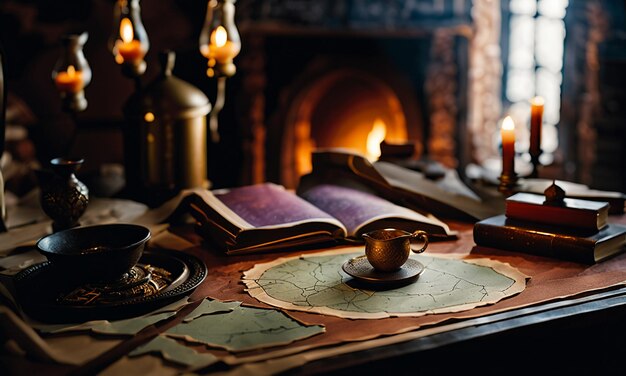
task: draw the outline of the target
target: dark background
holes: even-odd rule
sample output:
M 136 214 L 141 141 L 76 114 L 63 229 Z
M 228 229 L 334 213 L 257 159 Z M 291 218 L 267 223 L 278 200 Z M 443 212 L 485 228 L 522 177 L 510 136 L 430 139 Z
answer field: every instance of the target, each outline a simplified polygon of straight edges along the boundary
M 122 74 L 107 47 L 107 41 L 112 29 L 113 0 L 70 0 L 64 1 L 42 0 L 3 0 L 0 4 L 0 38 L 7 55 L 8 86 L 14 111 L 9 114 L 10 122 L 25 126 L 34 147 L 34 158 L 43 163 L 69 150 L 86 157 L 86 163 L 81 173 L 85 176 L 96 172 L 103 163 L 120 163 L 123 159 L 120 130 L 125 124 L 121 108 L 134 90 L 134 83 Z M 589 24 L 590 5 L 599 5 L 607 18 L 598 52 L 600 109 L 592 116 L 598 136 L 596 143 L 597 150 L 591 186 L 595 188 L 626 191 L 626 113 L 625 96 L 626 29 L 624 23 L 624 2 L 604 0 L 590 1 L 570 0 L 565 21 L 567 30 L 562 98 L 562 122 L 559 126 L 562 163 L 557 170 L 560 176 L 576 181 L 580 179 L 578 168 L 581 156 L 577 149 L 582 137 L 577 130 L 582 102 L 585 98 L 587 42 L 593 25 Z M 329 30 L 426 27 L 430 24 L 470 23 L 471 1 L 464 1 L 464 14 L 452 13 L 453 0 L 444 0 L 445 11 L 437 14 L 422 14 L 409 19 L 405 25 L 388 25 L 396 12 L 409 5 L 430 4 L 429 0 L 411 2 L 364 0 L 322 1 L 266 1 L 240 0 L 236 2 L 238 25 L 246 24 L 245 33 L 254 34 L 254 24 L 270 21 L 283 25 L 325 28 Z M 142 80 L 144 84 L 155 78 L 159 71 L 157 53 L 170 48 L 178 55 L 174 74 L 192 83 L 206 93 L 212 103 L 215 98 L 215 80 L 205 76 L 206 61 L 198 52 L 198 39 L 206 9 L 206 1 L 170 0 L 142 0 L 142 20 L 149 36 L 151 45 L 147 58 L 148 69 Z M 222 138 L 219 144 L 209 143 L 209 178 L 215 187 L 242 185 L 243 142 L 248 136 L 241 106 L 245 102 L 240 74 L 228 79 L 226 105 L 220 116 L 220 130 Z M 93 71 L 92 83 L 85 89 L 89 107 L 74 119 L 62 111 L 60 98 L 51 81 L 51 71 L 61 51 L 60 38 L 64 33 L 88 31 L 89 38 L 84 51 Z M 267 81 L 266 118 L 271 118 L 277 93 L 272 81 Z M 503 22 L 503 48 L 507 47 L 507 2 L 502 0 Z M 269 40 L 267 47 L 269 63 L 281 48 Z M 238 64 L 245 57 L 247 38 L 242 34 L 243 51 L 234 61 Z M 79 131 L 75 145 L 67 145 L 73 131 Z M 294 48 L 281 53 L 312 53 Z M 503 60 L 508 54 L 503 50 Z

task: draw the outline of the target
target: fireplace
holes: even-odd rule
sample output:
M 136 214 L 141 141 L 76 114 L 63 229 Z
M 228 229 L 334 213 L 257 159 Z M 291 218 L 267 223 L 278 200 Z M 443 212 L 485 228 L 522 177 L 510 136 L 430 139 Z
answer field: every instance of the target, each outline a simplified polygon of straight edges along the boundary
M 462 166 L 474 157 L 473 145 L 480 142 L 481 127 L 489 127 L 497 122 L 499 101 L 489 102 L 489 111 L 482 111 L 483 98 L 493 99 L 499 87 L 491 87 L 492 78 L 500 72 L 498 36 L 491 36 L 492 30 L 473 29 L 470 13 L 482 14 L 482 24 L 497 25 L 488 18 L 495 13 L 491 3 L 479 1 L 471 7 L 470 2 L 423 1 L 418 8 L 400 11 L 403 2 L 385 5 L 399 9 L 381 13 L 375 5 L 382 2 L 372 1 L 369 7 L 361 4 L 358 10 L 316 2 L 299 2 L 299 6 L 271 2 L 271 6 L 240 10 L 239 25 L 243 46 L 237 65 L 238 95 L 230 100 L 234 105 L 243 148 L 241 185 L 271 180 L 294 189 L 300 177 L 310 169 L 311 151 L 317 148 L 350 148 L 375 160 L 377 151 L 371 145 L 381 142 L 414 144 L 413 158 L 427 157 L 453 169 Z M 477 74 L 486 80 L 476 88 L 471 86 L 471 62 L 480 58 L 483 64 L 494 68 L 482 68 Z M 314 12 L 306 6 L 332 8 Z M 485 119 L 485 114 L 491 114 L 494 119 Z M 471 99 L 472 91 L 479 94 Z M 478 40 L 479 35 L 490 35 Z
M 267 143 L 266 168 L 269 179 L 276 179 L 288 187 L 296 186 L 300 176 L 311 170 L 311 152 L 316 148 L 348 148 L 374 159 L 380 154 L 379 145 L 381 141 L 404 143 L 409 140 L 421 145 L 423 140 L 423 121 L 420 99 L 420 95 L 410 83 L 410 75 L 417 76 L 416 72 L 393 69 L 389 61 L 377 58 L 368 57 L 364 51 L 369 51 L 377 44 L 370 39 L 359 41 L 340 39 L 337 44 L 348 43 L 352 45 L 351 51 L 339 53 L 333 48 L 310 58 L 306 57 L 306 61 L 292 63 L 305 69 L 295 74 L 291 82 L 277 90 L 278 102 L 267 123 Z M 298 44 L 323 43 L 322 39 L 292 40 Z M 421 146 L 415 151 L 421 154 Z M 280 166 L 277 171 L 271 166 Z

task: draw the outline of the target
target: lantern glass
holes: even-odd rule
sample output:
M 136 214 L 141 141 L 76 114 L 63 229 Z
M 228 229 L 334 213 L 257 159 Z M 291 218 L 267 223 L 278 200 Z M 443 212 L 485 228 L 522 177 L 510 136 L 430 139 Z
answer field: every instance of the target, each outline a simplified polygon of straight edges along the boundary
M 72 34 L 64 36 L 62 40 L 63 48 L 63 52 L 56 62 L 52 72 L 52 78 L 58 90 L 62 93 L 76 93 L 81 91 L 91 82 L 92 72 L 83 52 L 83 48 L 88 38 L 88 33 L 84 32 L 80 34 Z
M 207 12 L 205 22 L 200 35 L 199 44 L 202 55 L 208 59 L 208 67 L 207 74 L 210 76 L 218 75 L 233 76 L 236 70 L 233 60 L 239 53 L 241 49 L 241 44 L 240 37 L 235 22 L 235 0 L 209 0 L 207 7 Z
M 139 65 L 143 63 L 150 46 L 148 36 L 141 20 L 139 0 L 117 0 L 114 10 L 113 27 L 109 41 L 109 47 L 115 58 L 115 61 L 119 64 L 124 64 Z

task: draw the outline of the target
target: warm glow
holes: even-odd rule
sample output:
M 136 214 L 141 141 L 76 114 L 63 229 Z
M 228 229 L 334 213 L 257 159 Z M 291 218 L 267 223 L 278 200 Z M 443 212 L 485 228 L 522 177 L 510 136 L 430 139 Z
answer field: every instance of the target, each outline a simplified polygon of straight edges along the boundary
M 226 29 L 222 26 L 219 26 L 211 32 L 208 44 L 204 44 L 200 46 L 200 51 L 208 60 L 209 69 L 207 72 L 208 77 L 213 77 L 216 73 L 215 68 L 217 64 L 229 64 L 233 66 L 231 68 L 218 66 L 218 71 L 225 73 L 227 68 L 230 69 L 235 69 L 232 63 L 233 58 L 240 52 L 241 44 L 237 39 L 237 41 L 229 40 L 229 35 Z M 234 73 L 234 70 L 226 75 Z
M 222 26 L 218 26 L 213 32 L 211 36 L 211 44 L 215 45 L 217 48 L 222 47 L 226 44 L 227 40 L 227 33 L 226 29 Z
M 385 139 L 386 133 L 386 125 L 381 119 L 377 118 L 374 122 L 372 129 L 369 133 L 367 137 L 367 151 L 366 156 L 370 161 L 374 161 L 378 159 L 381 154 L 380 143 Z
M 133 28 L 131 21 L 127 18 L 123 18 L 121 21 L 120 26 L 120 36 L 124 43 L 129 43 L 134 39 L 134 35 Z
M 532 106 L 542 106 L 544 105 L 544 101 L 543 97 L 539 96 L 534 96 L 536 97 L 532 98 L 530 102 Z
M 153 113 L 151 112 L 146 112 L 144 116 L 144 120 L 149 123 L 154 121 L 155 119 L 155 117 Z
M 513 119 L 509 116 L 508 116 L 503 120 L 502 125 L 502 129 L 505 130 L 514 130 L 515 127 Z
M 502 147 L 502 174 L 505 176 L 514 176 L 515 172 L 515 127 L 513 119 L 509 116 L 508 116 L 503 120 L 501 129 Z
M 145 54 L 144 46 L 142 46 L 142 42 L 134 39 L 134 32 L 132 23 L 129 18 L 123 18 L 120 23 L 120 34 L 121 40 L 117 39 L 115 47 L 115 59 L 118 64 L 121 64 L 127 62 L 136 63 L 142 60 Z
M 56 85 L 58 90 L 62 92 L 76 93 L 83 89 L 84 85 L 83 75 L 81 71 L 77 71 L 73 65 L 69 65 L 66 71 L 62 71 L 57 74 L 54 79 Z

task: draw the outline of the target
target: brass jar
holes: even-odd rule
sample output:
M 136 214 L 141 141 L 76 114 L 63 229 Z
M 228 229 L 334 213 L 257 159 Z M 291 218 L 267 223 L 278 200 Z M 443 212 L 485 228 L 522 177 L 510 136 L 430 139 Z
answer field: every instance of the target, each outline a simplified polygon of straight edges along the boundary
M 207 176 L 207 134 L 206 115 L 211 111 L 211 104 L 208 98 L 201 90 L 189 83 L 172 75 L 176 55 L 171 51 L 160 55 L 162 70 L 160 76 L 141 90 L 131 96 L 125 106 L 124 112 L 129 124 L 125 132 L 125 160 L 127 189 L 132 195 L 145 202 L 158 204 L 183 188 L 209 187 Z

